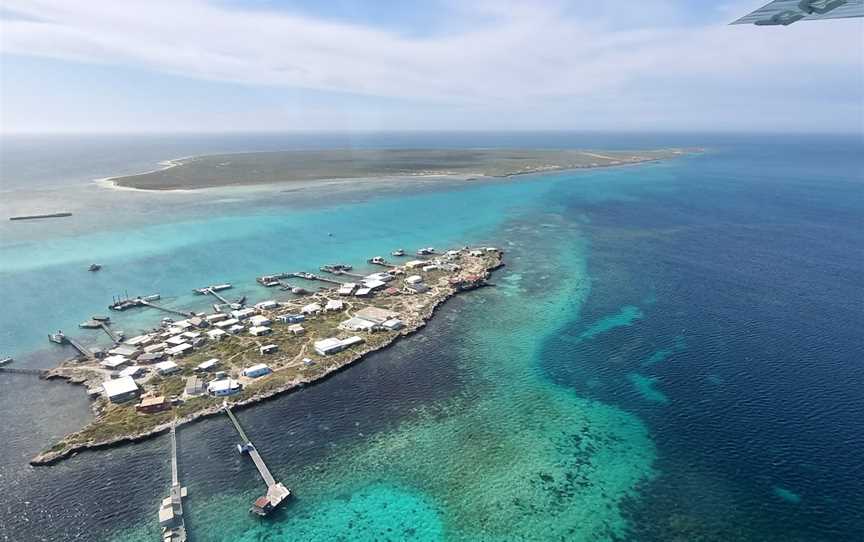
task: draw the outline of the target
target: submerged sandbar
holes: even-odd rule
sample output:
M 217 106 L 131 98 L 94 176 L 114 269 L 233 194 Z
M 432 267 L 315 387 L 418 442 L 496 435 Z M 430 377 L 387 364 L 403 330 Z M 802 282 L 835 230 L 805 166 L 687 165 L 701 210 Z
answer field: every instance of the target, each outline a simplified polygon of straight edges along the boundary
M 150 190 L 172 190 L 319 180 L 419 176 L 470 176 L 500 177 L 572 169 L 604 167 L 653 161 L 679 156 L 687 152 L 682 149 L 669 149 L 634 151 L 607 151 L 532 149 L 342 149 L 338 150 L 302 150 L 224 154 L 190 157 L 169 161 L 165 169 L 109 179 L 117 186 Z

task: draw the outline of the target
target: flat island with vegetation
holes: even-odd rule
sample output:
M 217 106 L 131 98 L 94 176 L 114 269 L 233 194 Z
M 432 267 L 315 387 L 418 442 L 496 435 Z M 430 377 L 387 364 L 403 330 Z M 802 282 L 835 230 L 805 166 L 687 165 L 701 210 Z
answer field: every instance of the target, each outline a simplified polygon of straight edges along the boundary
M 633 151 L 612 150 L 607 151 L 532 149 L 343 149 L 339 150 L 303 150 L 241 153 L 197 156 L 168 161 L 165 168 L 151 172 L 108 179 L 116 186 L 152 190 L 171 190 L 306 181 L 421 176 L 501 177 L 572 169 L 606 167 L 654 161 L 675 157 L 690 152 L 684 149 L 668 149 Z
M 220 412 L 224 401 L 234 407 L 248 405 L 317 381 L 423 327 L 439 304 L 455 294 L 485 285 L 492 271 L 503 265 L 503 252 L 494 247 L 465 248 L 438 253 L 426 248 L 424 256 L 396 265 L 387 265 L 383 271 L 356 278 L 337 269 L 340 284 L 284 302 L 264 301 L 252 307 L 223 308 L 223 312 L 190 315 L 189 319 L 174 321 L 166 319 L 160 327 L 115 345 L 123 354 L 70 360 L 46 372 L 46 378 L 60 378 L 89 387 L 93 402 L 94 420 L 31 460 L 31 465 L 49 465 L 81 450 L 143 439 L 169 429 L 173 420 L 180 424 Z M 261 284 L 272 283 L 274 277 L 260 277 Z

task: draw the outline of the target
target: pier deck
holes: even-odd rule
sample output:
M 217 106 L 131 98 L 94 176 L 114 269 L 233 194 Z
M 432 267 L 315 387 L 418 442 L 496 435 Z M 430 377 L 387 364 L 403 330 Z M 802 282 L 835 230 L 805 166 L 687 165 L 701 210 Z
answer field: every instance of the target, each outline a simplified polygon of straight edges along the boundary
M 172 424 L 170 433 L 171 439 L 171 454 L 172 482 L 169 497 L 162 501 L 159 511 L 159 519 L 162 530 L 163 542 L 185 542 L 187 538 L 183 516 L 182 500 L 187 494 L 187 489 L 181 486 L 179 480 L 177 454 L 176 421 Z
M 114 344 L 118 344 L 122 341 L 122 337 L 109 328 L 108 324 L 103 321 L 99 321 L 99 325 L 104 332 L 110 337 Z
M 257 499 L 249 511 L 265 517 L 276 508 L 287 498 L 291 495 L 290 490 L 281 483 L 276 481 L 263 459 L 244 431 L 242 427 L 226 403 L 223 408 L 237 431 L 242 441 L 242 445 L 238 447 L 242 452 L 248 453 L 267 487 L 267 494 Z

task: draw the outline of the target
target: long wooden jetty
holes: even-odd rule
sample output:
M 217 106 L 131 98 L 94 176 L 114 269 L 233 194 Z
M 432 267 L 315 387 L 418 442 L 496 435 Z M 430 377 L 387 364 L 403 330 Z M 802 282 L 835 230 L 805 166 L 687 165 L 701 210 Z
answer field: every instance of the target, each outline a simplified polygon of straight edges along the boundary
M 61 330 L 56 333 L 48 335 L 50 341 L 61 345 L 68 344 L 72 346 L 76 350 L 84 357 L 89 360 L 95 359 L 94 353 L 88 348 L 75 339 L 66 335 Z
M 176 420 L 172 424 L 170 432 L 171 444 L 171 455 L 172 483 L 168 497 L 162 500 L 158 514 L 159 522 L 162 529 L 163 542 L 185 542 L 187 538 L 183 516 L 182 499 L 187 496 L 187 489 L 179 483 L 177 452 L 176 425 Z
M 267 493 L 255 500 L 249 512 L 262 516 L 268 515 L 274 510 L 287 498 L 291 495 L 290 490 L 281 483 L 275 480 L 259 453 L 226 403 L 224 403 L 223 408 L 240 436 L 242 444 L 238 445 L 238 450 L 242 453 L 248 453 L 267 487 Z
M 110 329 L 107 322 L 101 320 L 99 323 L 100 328 L 108 335 L 115 344 L 119 344 L 124 338 L 119 334 Z
M 344 283 L 336 280 L 321 276 L 316 274 L 304 272 L 296 272 L 291 274 L 291 276 L 307 280 L 314 281 L 319 281 L 331 284 L 338 285 L 343 285 Z
M 145 300 L 141 300 L 141 305 L 163 311 L 172 314 L 181 316 L 187 318 L 195 316 L 194 312 L 186 312 L 165 307 Z

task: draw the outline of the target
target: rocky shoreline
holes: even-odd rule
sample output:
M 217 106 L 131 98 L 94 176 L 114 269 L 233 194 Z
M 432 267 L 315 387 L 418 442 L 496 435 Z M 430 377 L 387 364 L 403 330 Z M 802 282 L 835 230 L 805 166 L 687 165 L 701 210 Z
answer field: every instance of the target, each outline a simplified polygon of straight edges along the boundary
M 460 288 L 451 288 L 436 295 L 429 304 L 417 315 L 415 320 L 381 344 L 364 348 L 341 363 L 327 368 L 323 373 L 310 377 L 296 379 L 286 385 L 260 392 L 247 398 L 231 402 L 231 409 L 241 409 L 320 382 L 360 361 L 371 353 L 387 348 L 400 338 L 414 334 L 424 327 L 433 316 L 438 307 L 455 295 L 487 285 L 492 272 L 504 266 L 503 253 L 499 251 L 496 261 L 492 265 L 488 265 L 475 282 Z M 141 432 L 126 434 L 106 439 L 75 443 L 69 442 L 78 432 L 68 435 L 57 444 L 33 457 L 28 463 L 33 466 L 48 466 L 73 456 L 82 451 L 108 448 L 141 441 L 168 431 L 174 421 L 172 420 Z M 89 379 L 73 368 L 59 367 L 45 372 L 42 377 L 48 379 L 64 379 L 73 384 L 88 386 Z M 188 415 L 176 418 L 176 425 L 178 426 L 223 413 L 221 405 L 206 408 Z

